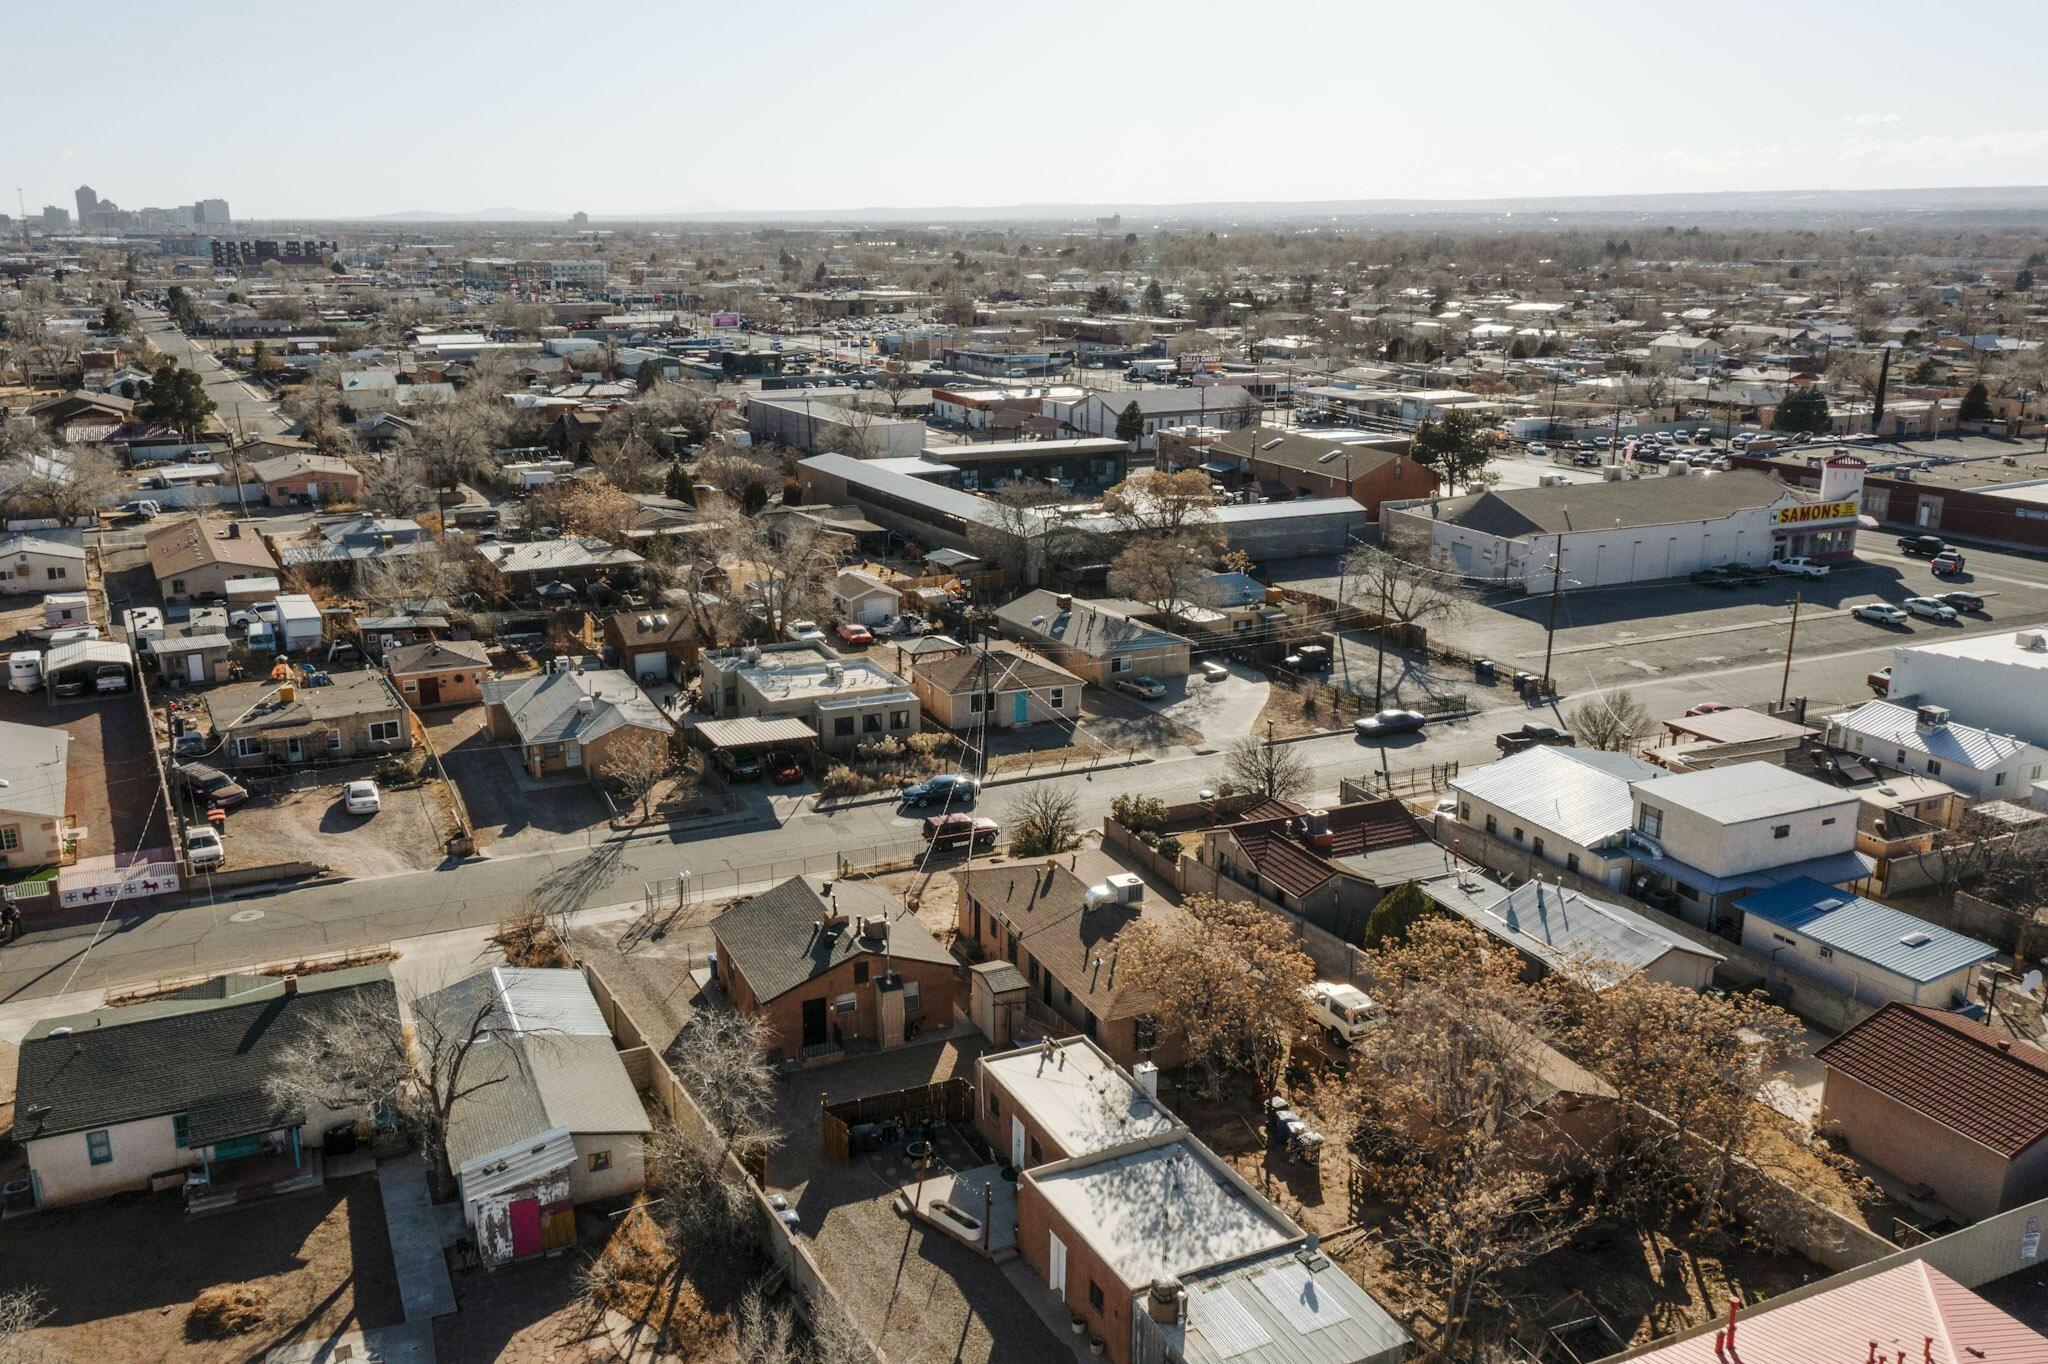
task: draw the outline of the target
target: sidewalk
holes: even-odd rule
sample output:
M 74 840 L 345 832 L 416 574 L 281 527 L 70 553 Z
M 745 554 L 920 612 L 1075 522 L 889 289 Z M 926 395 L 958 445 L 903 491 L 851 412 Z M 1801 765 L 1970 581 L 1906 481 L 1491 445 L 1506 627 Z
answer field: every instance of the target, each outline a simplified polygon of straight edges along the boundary
M 383 1162 L 378 1168 L 378 1181 L 388 1226 L 392 1253 L 408 1327 L 422 1329 L 427 1335 L 431 1352 L 431 1320 L 458 1310 L 443 1251 L 439 1220 L 430 1199 L 425 1164 L 412 1154 Z

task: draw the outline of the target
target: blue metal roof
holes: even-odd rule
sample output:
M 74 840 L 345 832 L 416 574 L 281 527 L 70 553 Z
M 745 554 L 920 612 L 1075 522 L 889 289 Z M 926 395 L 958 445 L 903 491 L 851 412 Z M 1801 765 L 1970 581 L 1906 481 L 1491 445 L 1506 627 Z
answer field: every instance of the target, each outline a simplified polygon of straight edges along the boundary
M 1806 879 L 1838 885 L 1863 880 L 1875 870 L 1875 860 L 1867 854 L 1843 852 L 1774 867 L 1723 877 L 1714 876 L 1674 858 L 1650 854 L 1639 842 L 1631 842 L 1630 855 L 1639 866 L 1661 873 L 1709 895 L 1716 895 L 1752 887 L 1774 887 L 1788 882 Z
M 1735 907 L 1898 975 L 1920 983 L 1931 982 L 1998 955 L 1991 946 L 1878 902 L 1802 877 L 1737 900 Z

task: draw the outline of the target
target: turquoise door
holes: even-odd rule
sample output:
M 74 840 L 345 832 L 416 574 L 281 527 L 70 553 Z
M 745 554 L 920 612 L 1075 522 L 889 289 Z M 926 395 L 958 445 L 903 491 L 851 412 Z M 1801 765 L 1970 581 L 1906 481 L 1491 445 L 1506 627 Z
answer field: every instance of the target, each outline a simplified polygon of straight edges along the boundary
M 1028 715 L 1028 693 L 1020 690 L 1014 694 L 1013 707 L 1013 725 L 1021 725 L 1029 724 Z

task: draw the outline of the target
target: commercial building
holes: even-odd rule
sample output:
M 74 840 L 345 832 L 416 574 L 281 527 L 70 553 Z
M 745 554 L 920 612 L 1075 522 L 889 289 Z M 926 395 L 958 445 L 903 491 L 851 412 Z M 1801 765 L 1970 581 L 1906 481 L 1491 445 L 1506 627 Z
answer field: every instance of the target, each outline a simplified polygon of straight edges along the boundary
M 925 459 L 947 466 L 952 472 L 940 476 L 941 483 L 971 491 L 996 489 L 1011 483 L 1032 482 L 1057 485 L 1064 491 L 1086 494 L 1101 493 L 1127 477 L 1130 451 L 1127 443 L 1109 437 L 1056 440 L 1027 440 L 924 447 Z
M 922 422 L 896 419 L 823 399 L 775 393 L 753 393 L 747 399 L 748 430 L 754 443 L 781 445 L 811 455 L 834 452 L 865 459 L 878 456 L 911 457 L 922 453 L 931 433 Z
M 1816 487 L 1827 465 L 1846 458 L 1865 468 L 1860 510 L 1872 520 L 1901 533 L 1938 533 L 2037 551 L 2048 549 L 2048 458 L 2037 449 L 2023 449 L 2007 441 L 1955 437 L 1902 443 L 1897 449 L 1869 449 L 1864 457 L 1838 452 L 1828 455 L 1776 454 L 1734 455 L 1737 466 L 1762 469 L 1802 489 Z
M 1134 405 L 1142 418 L 1142 431 L 1135 445 L 1141 452 L 1154 450 L 1159 432 L 1189 425 L 1230 429 L 1255 424 L 1262 409 L 1259 401 L 1244 388 L 1232 385 L 1206 385 L 1197 387 L 1090 393 L 1074 404 L 1047 402 L 1045 415 L 1065 422 L 1071 429 L 1100 437 L 1115 437 L 1119 421 L 1126 410 Z
M 1408 457 L 1409 437 L 1389 434 L 1348 441 L 1263 426 L 1249 426 L 1221 436 L 1183 442 L 1172 437 L 1161 437 L 1161 461 L 1171 467 L 1196 468 L 1231 487 L 1251 487 L 1267 498 L 1352 498 L 1375 516 L 1383 502 L 1426 498 L 1438 489 L 1436 473 Z
M 2048 745 L 2048 624 L 1999 634 L 1974 636 L 1923 645 L 1902 646 L 1893 651 L 1890 696 L 1905 702 L 1936 704 L 1947 708 L 1955 719 L 2040 745 Z

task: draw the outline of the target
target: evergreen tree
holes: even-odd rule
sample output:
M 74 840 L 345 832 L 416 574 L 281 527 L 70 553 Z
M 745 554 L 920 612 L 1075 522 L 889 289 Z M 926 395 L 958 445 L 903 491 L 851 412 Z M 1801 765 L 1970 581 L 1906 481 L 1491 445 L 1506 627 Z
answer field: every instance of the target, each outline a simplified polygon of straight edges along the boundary
M 1993 415 L 1986 384 L 1980 380 L 1970 387 L 1962 399 L 1958 413 L 1959 421 L 1983 421 L 1991 419 Z
M 1364 931 L 1364 946 L 1371 950 L 1377 950 L 1390 942 L 1397 944 L 1406 943 L 1410 929 L 1430 911 L 1430 900 L 1415 882 L 1406 882 L 1384 896 L 1370 912 Z
M 1815 385 L 1798 386 L 1778 404 L 1773 415 L 1772 429 L 1779 432 L 1825 434 L 1832 430 L 1832 421 L 1826 396 Z
M 1135 446 L 1144 434 L 1145 417 L 1139 404 L 1133 399 L 1119 415 L 1115 427 L 1116 438 Z
M 156 367 L 137 413 L 143 420 L 170 426 L 190 439 L 195 438 L 217 405 L 206 393 L 199 374 L 167 360 Z

